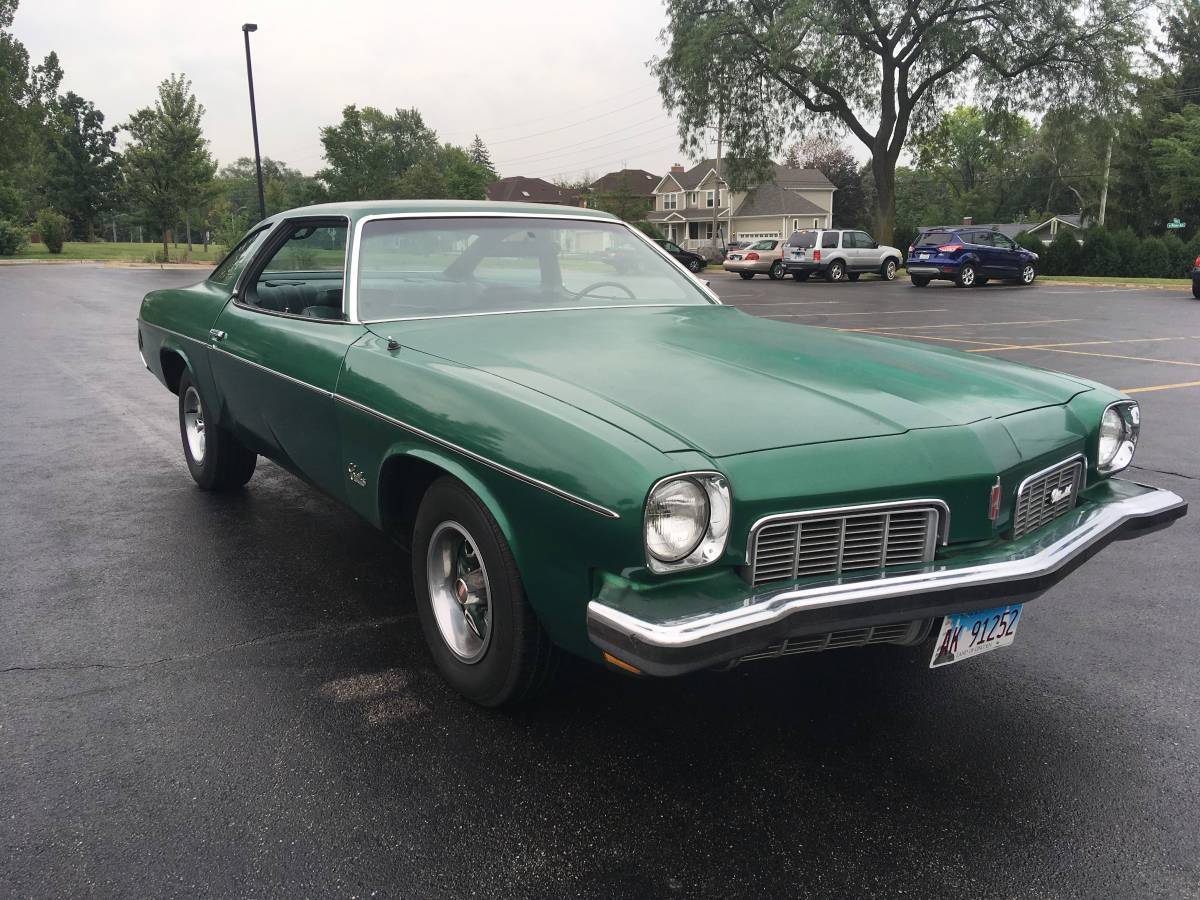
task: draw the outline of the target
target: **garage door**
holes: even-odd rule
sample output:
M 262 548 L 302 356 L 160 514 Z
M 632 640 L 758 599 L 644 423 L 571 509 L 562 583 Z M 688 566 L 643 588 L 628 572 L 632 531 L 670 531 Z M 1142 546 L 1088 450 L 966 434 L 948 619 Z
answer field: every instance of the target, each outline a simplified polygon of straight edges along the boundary
M 781 235 L 777 232 L 753 232 L 751 233 L 740 233 L 736 236 L 738 240 L 751 240 L 774 239 L 779 239 Z

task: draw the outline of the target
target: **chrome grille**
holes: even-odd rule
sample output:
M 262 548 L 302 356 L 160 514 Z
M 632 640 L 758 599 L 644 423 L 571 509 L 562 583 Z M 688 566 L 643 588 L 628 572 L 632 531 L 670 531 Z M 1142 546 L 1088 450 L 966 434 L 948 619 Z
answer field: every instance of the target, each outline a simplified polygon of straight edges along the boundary
M 853 571 L 882 569 L 891 566 L 924 562 L 932 559 L 938 531 L 939 509 L 934 506 L 897 504 L 893 506 L 851 508 L 775 517 L 760 525 L 752 535 L 750 580 L 753 585 L 791 579 Z
M 922 620 L 878 626 L 845 630 L 788 639 L 778 644 L 772 645 L 765 650 L 742 657 L 743 662 L 766 659 L 788 655 L 819 652 L 833 649 L 865 646 L 870 644 L 891 643 L 912 643 L 921 635 L 926 623 Z
M 1079 456 L 1025 479 L 1019 487 L 1013 514 L 1013 538 L 1020 538 L 1075 508 L 1083 476 L 1083 460 Z

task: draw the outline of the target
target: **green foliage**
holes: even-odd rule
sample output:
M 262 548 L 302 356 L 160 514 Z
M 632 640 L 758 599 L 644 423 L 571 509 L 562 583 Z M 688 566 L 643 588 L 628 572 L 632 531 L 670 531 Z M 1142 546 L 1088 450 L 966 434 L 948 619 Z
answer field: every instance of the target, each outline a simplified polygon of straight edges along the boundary
M 19 252 L 26 243 L 26 229 L 7 219 L 0 218 L 0 256 L 13 256 Z
M 341 123 L 321 128 L 321 139 L 327 164 L 316 176 L 327 185 L 330 198 L 334 200 L 356 200 L 385 199 L 397 196 L 398 180 L 416 163 L 434 156 L 438 150 L 437 134 L 425 124 L 419 110 L 397 110 L 391 116 L 370 106 L 360 109 L 353 104 L 343 108 Z
M 216 198 L 210 218 L 214 231 L 228 227 L 229 216 L 244 217 L 254 216 L 250 221 L 258 221 L 257 175 L 253 158 L 242 157 L 220 169 L 215 179 Z M 315 177 L 306 175 L 280 161 L 264 156 L 262 164 L 267 215 L 322 202 L 326 199 L 324 188 Z
M 480 136 L 476 133 L 469 149 L 468 154 L 471 163 L 483 170 L 488 175 L 488 184 L 498 179 L 498 174 L 491 160 L 489 151 Z
M 1117 258 L 1117 266 L 1115 271 L 1108 274 L 1123 276 L 1134 276 L 1138 274 L 1139 261 L 1141 250 L 1141 242 L 1131 229 L 1126 227 L 1113 232 L 1113 240 Z
M 1147 237 L 1142 242 L 1139 257 L 1137 275 L 1144 277 L 1171 277 L 1170 268 L 1171 260 L 1167 245 L 1160 237 Z
M 666 236 L 652 223 L 644 221 L 633 222 L 634 226 L 652 239 L 663 240 Z
M 58 99 L 51 131 L 50 162 L 46 186 L 48 196 L 53 205 L 64 212 L 70 220 L 75 234 L 90 240 L 94 237 L 96 221 L 103 211 L 111 207 L 116 198 L 120 183 L 118 159 L 115 149 L 117 128 L 104 128 L 104 116 L 91 102 L 71 92 Z
M 791 144 L 785 152 L 785 165 L 799 169 L 816 169 L 826 176 L 837 189 L 833 196 L 833 227 L 874 230 L 872 211 L 866 188 L 866 171 L 849 150 L 836 138 L 828 134 L 819 134 Z
M 1026 249 L 1039 254 L 1044 254 L 1046 250 L 1046 246 L 1039 237 L 1027 231 L 1023 231 L 1018 233 L 1014 239 L 1017 244 Z
M 1194 215 L 1200 206 L 1197 201 L 1200 196 L 1200 106 L 1190 102 L 1181 112 L 1166 117 L 1162 123 L 1167 132 L 1164 136 L 1153 138 L 1151 144 L 1152 157 L 1162 180 L 1165 197 L 1170 205 L 1167 211 L 1183 215 Z M 1195 37 L 1200 42 L 1200 34 Z
M 919 232 L 919 227 L 905 222 L 897 223 L 893 236 L 893 245 L 906 254 L 909 248 L 914 242 Z
M 61 253 L 65 242 L 68 236 L 69 224 L 67 218 L 57 211 L 50 208 L 46 208 L 39 211 L 36 221 L 36 227 L 40 236 L 50 253 L 55 254 Z
M 1044 258 L 1044 269 L 1047 274 L 1057 274 L 1068 275 L 1079 274 L 1082 255 L 1082 251 L 1074 233 L 1074 229 L 1062 228 L 1046 250 Z
M 1172 232 L 1163 238 L 1168 260 L 1166 277 L 1184 277 L 1189 274 L 1193 257 L 1189 258 L 1187 254 L 1187 245 Z
M 1108 275 L 1119 274 L 1120 259 L 1114 240 L 1105 228 L 1097 227 L 1087 231 L 1080 256 L 1078 272 L 1068 272 L 1063 274 Z
M 164 256 L 169 257 L 168 232 L 186 212 L 202 205 L 208 198 L 216 166 L 209 153 L 200 124 L 205 110 L 191 91 L 191 83 L 182 75 L 173 75 L 159 84 L 156 105 L 136 111 L 124 127 L 132 141 L 124 155 L 126 179 L 130 196 L 143 207 L 148 221 L 162 229 L 162 247 Z
M 10 184 L 0 181 L 0 219 L 6 219 L 12 221 L 21 221 L 26 218 L 27 206 L 27 200 L 20 190 Z

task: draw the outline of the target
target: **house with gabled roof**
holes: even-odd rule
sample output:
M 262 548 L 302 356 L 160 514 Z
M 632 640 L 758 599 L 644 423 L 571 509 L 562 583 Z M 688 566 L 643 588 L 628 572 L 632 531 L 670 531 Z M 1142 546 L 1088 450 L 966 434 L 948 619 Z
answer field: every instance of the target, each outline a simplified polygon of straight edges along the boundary
M 744 191 L 731 191 L 724 178 L 718 178 L 716 160 L 706 159 L 689 169 L 677 164 L 654 186 L 655 206 L 646 219 L 664 233 L 667 238 L 688 249 L 699 249 L 713 245 L 714 227 L 718 246 L 729 240 L 782 239 L 798 229 L 832 227 L 833 185 L 820 171 L 813 169 L 792 169 L 776 163 L 770 178 Z
M 498 180 L 487 186 L 487 200 L 498 202 L 526 202 L 562 205 L 575 205 L 579 196 L 578 192 L 563 188 L 543 179 L 520 176 L 510 176 Z

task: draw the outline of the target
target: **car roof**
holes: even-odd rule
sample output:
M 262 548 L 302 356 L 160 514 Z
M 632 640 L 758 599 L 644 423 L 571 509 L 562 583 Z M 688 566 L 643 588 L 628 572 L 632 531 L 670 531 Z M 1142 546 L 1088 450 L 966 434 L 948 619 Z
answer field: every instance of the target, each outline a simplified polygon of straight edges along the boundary
M 371 216 L 393 214 L 412 214 L 509 215 L 567 216 L 608 221 L 621 221 L 617 216 L 599 210 L 554 204 L 503 202 L 464 200 L 374 200 L 328 203 L 296 208 L 275 214 L 264 221 L 273 223 L 283 219 L 304 216 L 344 216 L 355 221 Z

